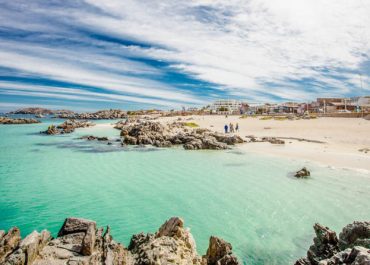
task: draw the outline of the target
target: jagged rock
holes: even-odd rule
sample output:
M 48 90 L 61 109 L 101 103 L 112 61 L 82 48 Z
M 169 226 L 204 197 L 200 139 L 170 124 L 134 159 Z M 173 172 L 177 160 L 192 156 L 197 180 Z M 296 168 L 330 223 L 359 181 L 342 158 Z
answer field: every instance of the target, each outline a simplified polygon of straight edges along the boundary
M 74 233 L 78 233 L 82 232 L 86 233 L 87 229 L 88 231 L 89 226 L 94 225 L 92 226 L 96 227 L 96 223 L 93 221 L 87 219 L 71 217 L 66 219 L 62 227 L 58 233 L 58 237 Z
M 296 172 L 294 176 L 298 178 L 305 178 L 309 176 L 310 176 L 310 171 L 305 168 L 307 167 L 303 167 L 302 169 Z
M 3 231 L 1 232 L 2 236 L 0 239 L 0 263 L 4 260 L 7 255 L 17 248 L 21 240 L 20 231 L 17 227 L 13 227 L 6 233 Z
M 19 230 L 10 230 L 7 234 L 3 231 L 0 231 L 0 239 L 2 243 L 7 235 L 13 235 L 18 233 L 19 241 L 11 247 L 7 249 L 4 261 L 0 261 L 0 264 L 13 265 L 70 265 L 74 264 L 81 265 L 146 265 L 167 264 L 190 265 L 206 265 L 210 264 L 225 265 L 235 265 L 239 264 L 236 258 L 231 254 L 231 245 L 221 239 L 217 239 L 217 243 L 212 243 L 211 248 L 203 259 L 197 254 L 194 240 L 188 229 L 184 228 L 184 224 L 183 220 L 177 217 L 171 218 L 163 224 L 155 234 L 146 234 L 141 233 L 133 236 L 128 248 L 114 241 L 111 235 L 109 225 L 104 233 L 104 228 L 96 229 L 96 222 L 85 219 L 72 217 L 66 219 L 58 234 L 57 238 L 51 240 L 50 233 L 44 230 L 40 233 L 34 231 L 18 244 L 20 239 L 19 234 Z M 210 242 L 215 242 L 213 238 Z
M 156 235 L 150 234 L 145 235 L 141 233 L 132 237 L 129 247 L 129 249 L 134 255 L 136 262 L 135 264 L 181 264 L 185 265 L 196 264 L 200 264 L 200 258 L 197 254 L 194 239 L 188 230 L 184 229 L 183 220 L 177 217 L 173 217 L 164 223 L 155 234 Z
M 93 222 L 89 223 L 89 224 L 82 242 L 81 249 L 81 254 L 88 256 L 92 254 L 93 253 L 96 239 L 96 234 L 95 236 L 96 230 L 96 224 Z
M 354 265 L 370 265 L 370 249 L 363 246 L 364 243 L 366 247 L 370 239 L 369 229 L 369 222 L 355 222 L 344 227 L 339 240 L 338 240 L 335 232 L 326 227 L 316 224 L 314 227 L 316 235 L 314 239 L 314 243 L 307 252 L 307 258 L 302 258 L 296 261 L 295 265 L 337 265 L 341 264 Z
M 335 232 L 331 230 L 327 227 L 325 227 L 317 223 L 314 226 L 316 236 L 314 239 L 314 244 L 310 246 L 310 247 L 307 253 L 307 257 L 309 261 L 313 264 L 318 264 L 319 261 L 330 257 L 337 253 L 339 250 L 338 244 L 338 240 Z
M 355 222 L 344 227 L 342 231 L 339 235 L 339 246 L 341 250 L 355 246 L 362 246 L 366 248 L 370 248 L 370 222 Z
M 366 248 L 360 247 L 356 247 L 347 249 L 338 253 L 332 257 L 328 259 L 322 260 L 317 264 L 321 265 L 340 265 L 344 264 L 351 265 L 369 265 L 370 263 L 370 250 Z
M 209 246 L 206 254 L 204 257 L 207 263 L 205 264 L 210 265 L 235 265 L 239 264 L 235 256 L 232 255 L 232 248 L 231 244 L 225 241 L 224 240 L 214 236 L 211 236 L 209 243 Z
M 34 231 L 21 241 L 17 250 L 10 255 L 7 259 L 7 264 L 32 264 L 36 259 L 39 253 L 48 242 L 51 238 L 50 232 L 44 230 L 40 233 Z
M 30 119 L 22 118 L 16 119 L 5 117 L 0 117 L 0 124 L 10 125 L 11 124 L 25 124 L 42 123 L 39 120 L 35 119 Z

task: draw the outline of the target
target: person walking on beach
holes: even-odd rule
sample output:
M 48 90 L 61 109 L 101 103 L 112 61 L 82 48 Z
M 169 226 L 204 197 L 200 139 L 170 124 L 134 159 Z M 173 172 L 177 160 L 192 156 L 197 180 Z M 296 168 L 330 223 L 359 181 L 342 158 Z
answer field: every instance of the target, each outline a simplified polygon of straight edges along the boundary
M 239 126 L 237 122 L 236 124 L 235 131 L 238 132 L 239 132 Z
M 234 133 L 234 126 L 231 122 L 229 126 L 230 130 L 230 133 Z
M 225 133 L 228 133 L 228 126 L 229 125 L 225 124 L 224 129 Z

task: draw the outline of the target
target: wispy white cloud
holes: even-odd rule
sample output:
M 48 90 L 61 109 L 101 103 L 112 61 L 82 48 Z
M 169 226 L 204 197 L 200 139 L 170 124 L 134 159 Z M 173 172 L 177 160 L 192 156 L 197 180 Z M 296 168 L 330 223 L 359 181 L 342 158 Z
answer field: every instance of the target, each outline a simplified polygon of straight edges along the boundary
M 362 66 L 370 60 L 370 2 L 363 0 L 274 0 L 252 0 L 128 1 L 112 0 L 98 1 L 88 0 L 49 5 L 42 1 L 29 2 L 18 0 L 12 6 L 12 12 L 1 12 L 0 20 L 1 26 L 32 34 L 23 38 L 28 42 L 20 42 L 18 35 L 0 42 L 0 66 L 16 70 L 26 75 L 39 76 L 84 86 L 98 87 L 102 90 L 98 93 L 79 88 L 64 94 L 108 100 L 119 100 L 166 106 L 186 104 L 204 104 L 206 100 L 221 96 L 235 96 L 253 100 L 285 99 L 304 100 L 321 95 L 346 95 L 366 93 L 370 84 L 369 69 Z M 177 72 L 200 81 L 210 83 L 212 90 L 202 90 L 204 86 L 195 86 L 187 90 L 165 77 L 167 70 Z M 166 70 L 155 64 L 147 63 L 148 59 L 168 64 Z M 360 93 L 359 72 L 363 74 L 363 89 Z M 16 20 L 12 18 L 16 13 L 24 15 Z M 103 36 L 99 39 L 85 32 Z

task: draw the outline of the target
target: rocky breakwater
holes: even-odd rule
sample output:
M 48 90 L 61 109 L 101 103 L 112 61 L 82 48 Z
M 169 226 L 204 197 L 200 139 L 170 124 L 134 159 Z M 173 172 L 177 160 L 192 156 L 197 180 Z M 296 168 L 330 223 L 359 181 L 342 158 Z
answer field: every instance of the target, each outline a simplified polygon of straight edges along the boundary
M 133 236 L 127 248 L 113 240 L 109 226 L 105 229 L 96 227 L 95 221 L 78 218 L 67 218 L 60 230 L 57 237 L 53 238 L 47 230 L 40 232 L 34 231 L 22 240 L 19 229 L 15 227 L 10 229 L 7 233 L 0 231 L 0 264 L 11 265 L 44 265 L 48 264 L 69 265 L 75 264 L 106 265 L 149 265 L 162 264 L 195 265 L 236 265 L 240 264 L 232 252 L 232 245 L 217 237 L 211 236 L 207 253 L 203 256 L 198 256 L 194 240 L 188 229 L 184 228 L 183 220 L 177 217 L 173 217 L 164 223 L 155 234 L 141 233 Z
M 115 128 L 120 129 L 123 143 L 129 145 L 152 145 L 158 147 L 170 147 L 174 145 L 183 145 L 184 148 L 189 150 L 204 149 L 213 149 L 215 150 L 228 149 L 230 145 L 233 145 L 244 142 L 242 138 L 236 135 L 226 134 L 228 135 L 213 132 L 207 129 L 195 128 L 187 127 L 184 123 L 176 122 L 169 124 L 163 124 L 158 122 L 148 121 L 138 121 L 133 123 L 121 122 L 116 124 Z
M 65 134 L 75 132 L 73 131 L 77 128 L 84 128 L 93 126 L 96 125 L 92 123 L 87 121 L 68 120 L 57 126 L 53 125 L 50 125 L 46 131 L 44 131 L 40 132 L 48 135 Z
M 316 236 L 314 239 L 314 244 L 311 245 L 307 253 L 307 257 L 297 260 L 295 265 L 335 265 L 339 264 L 356 265 L 370 265 L 370 222 L 355 222 L 344 227 L 338 238 L 335 232 L 319 224 L 315 224 L 314 228 Z
M 20 118 L 16 118 L 0 117 L 0 124 L 8 124 L 6 125 L 15 124 L 29 124 L 40 123 L 40 121 L 36 119 Z
M 96 112 L 90 113 L 89 112 L 83 113 L 69 113 L 57 115 L 55 116 L 56 118 L 71 119 L 89 120 L 110 119 L 122 119 L 127 117 L 127 112 L 122 110 L 117 110 L 112 109 L 108 110 L 101 110 Z

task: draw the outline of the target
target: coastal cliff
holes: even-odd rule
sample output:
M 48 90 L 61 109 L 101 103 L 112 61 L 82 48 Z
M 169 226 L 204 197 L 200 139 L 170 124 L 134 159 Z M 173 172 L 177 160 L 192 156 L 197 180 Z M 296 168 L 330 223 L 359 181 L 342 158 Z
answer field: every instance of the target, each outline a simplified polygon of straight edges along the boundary
M 155 234 L 140 233 L 133 236 L 127 248 L 113 240 L 109 226 L 105 229 L 96 227 L 96 223 L 90 220 L 70 217 L 66 219 L 56 238 L 52 238 L 50 232 L 46 230 L 40 232 L 34 231 L 22 240 L 20 236 L 20 230 L 16 227 L 11 228 L 7 233 L 0 231 L 0 264 L 11 265 L 27 265 L 66 264 L 117 265 L 152 265 L 156 264 L 203 265 L 236 265 L 240 264 L 237 259 L 232 253 L 232 245 L 217 237 L 211 236 L 207 252 L 203 257 L 197 254 L 195 242 L 191 233 L 184 226 L 183 220 L 177 217 L 172 217 L 161 226 Z

